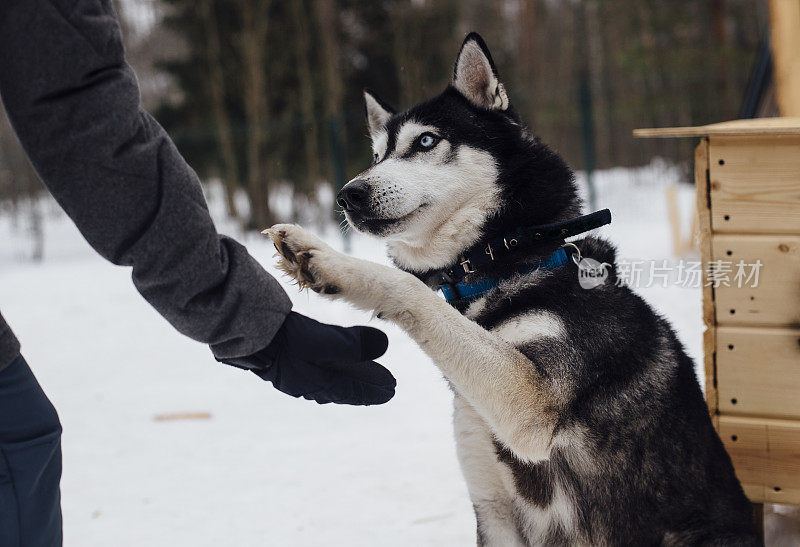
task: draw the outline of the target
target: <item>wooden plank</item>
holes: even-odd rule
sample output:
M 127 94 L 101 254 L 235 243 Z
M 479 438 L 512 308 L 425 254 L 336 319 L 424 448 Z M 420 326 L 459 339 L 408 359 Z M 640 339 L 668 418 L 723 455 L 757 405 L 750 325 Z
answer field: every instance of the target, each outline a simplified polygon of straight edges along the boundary
M 733 418 L 723 413 L 720 417 L 718 432 L 724 444 L 729 451 L 736 450 L 743 453 L 750 453 L 759 454 L 767 452 L 768 448 L 768 435 L 766 423 L 762 420 L 747 418 Z
M 726 443 L 726 448 L 731 458 L 737 476 L 741 483 L 756 484 L 760 484 L 766 488 L 768 483 L 775 482 L 770 479 L 770 460 L 768 452 L 751 452 L 739 450 L 729 447 Z M 766 491 L 764 495 L 766 499 Z
M 720 437 L 732 459 L 737 476 L 750 500 L 756 502 L 789 503 L 796 504 L 800 503 L 800 421 L 792 420 L 765 419 L 733 416 L 722 414 L 719 421 L 719 429 Z
M 770 457 L 770 468 L 766 475 L 769 482 L 765 482 L 765 489 L 766 499 L 775 503 L 800 503 L 800 423 L 792 421 L 776 421 L 767 424 L 768 438 L 768 453 Z
M 756 503 L 761 502 L 762 504 L 765 500 L 765 489 L 763 485 L 759 484 L 752 484 L 742 483 L 741 485 L 743 489 L 745 494 L 750 501 Z
M 759 484 L 750 484 L 742 483 L 742 487 L 748 499 L 754 503 L 775 503 L 789 505 L 800 505 L 800 490 L 796 489 L 781 489 L 777 491 L 773 488 L 769 488 Z
M 181 412 L 157 414 L 153 417 L 154 421 L 165 421 L 188 420 L 202 420 L 211 419 L 211 413 L 204 411 L 192 411 L 190 412 Z
M 710 205 L 708 182 L 708 140 L 704 138 L 695 150 L 695 178 L 698 237 L 698 244 L 703 264 L 707 264 L 713 258 L 713 248 Z M 713 287 L 707 284 L 707 273 L 704 268 L 703 307 L 703 322 L 708 327 L 715 326 L 714 297 Z
M 711 215 L 709 207 L 708 180 L 708 139 L 702 139 L 695 149 L 695 161 L 694 165 L 695 175 L 697 227 L 698 233 L 698 245 L 700 250 L 702 263 L 707 264 L 713 256 L 712 248 Z M 705 329 L 703 334 L 704 356 L 705 388 L 706 399 L 709 411 L 713 415 L 717 412 L 718 404 L 714 355 L 716 346 L 715 339 L 715 317 L 714 288 L 707 281 L 707 273 L 703 270 L 706 277 L 703 281 L 703 318 Z
M 759 137 L 711 137 L 709 148 L 710 189 L 712 219 L 713 232 L 762 233 L 800 233 L 800 137 Z
M 717 347 L 716 354 L 716 368 L 720 410 L 724 413 L 791 418 L 800 419 L 800 343 L 800 329 L 733 327 L 719 326 L 716 330 Z M 784 450 L 800 452 L 800 444 Z M 796 437 L 800 443 L 800 432 Z
M 719 402 L 716 367 L 716 328 L 712 326 L 706 328 L 703 334 L 703 357 L 705 388 L 705 395 L 709 413 L 713 415 L 718 412 Z
M 741 135 L 800 135 L 800 117 L 778 117 L 774 118 L 764 118 L 735 120 L 702 126 L 684 127 L 651 128 L 633 129 L 633 136 L 641 138 L 705 137 L 710 136 Z
M 724 266 L 718 269 L 716 282 L 720 284 L 714 290 L 716 321 L 719 325 L 765 326 L 800 326 L 800 235 L 791 236 L 731 235 L 712 235 L 712 262 Z M 758 268 L 758 282 L 753 278 L 748 281 L 746 277 L 737 277 L 740 269 L 745 276 L 752 274 Z M 759 262 L 761 266 L 749 266 Z
M 771 423 L 768 428 L 768 438 L 769 450 L 775 454 L 786 455 L 800 455 L 800 423 L 792 421 L 786 421 L 780 422 L 776 421 Z
M 769 4 L 770 20 L 770 39 L 773 56 L 774 76 L 777 102 L 781 114 L 785 116 L 800 116 L 800 0 L 770 0 Z
M 778 489 L 767 487 L 764 488 L 765 496 L 765 502 L 789 505 L 800 505 L 800 489 L 792 489 L 786 488 Z
M 680 209 L 680 205 L 678 199 L 678 194 L 677 185 L 673 184 L 668 186 L 665 191 L 665 201 L 667 208 L 672 240 L 672 251 L 674 256 L 681 257 L 685 255 L 687 248 L 683 235 L 681 214 Z

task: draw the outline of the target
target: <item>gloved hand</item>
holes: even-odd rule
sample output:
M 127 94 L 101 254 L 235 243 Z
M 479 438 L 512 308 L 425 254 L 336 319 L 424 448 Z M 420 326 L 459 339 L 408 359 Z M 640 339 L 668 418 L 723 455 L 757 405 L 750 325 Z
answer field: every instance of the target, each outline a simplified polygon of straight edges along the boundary
M 332 402 L 341 404 L 362 405 L 383 404 L 393 397 L 396 380 L 387 369 L 373 360 L 384 354 L 388 346 L 388 339 L 382 331 L 371 327 L 359 326 L 346 328 L 322 323 L 292 311 L 269 345 L 264 349 L 250 356 L 220 360 L 227 364 L 250 370 L 265 380 L 271 381 L 277 389 L 295 397 L 302 397 L 322 404 Z

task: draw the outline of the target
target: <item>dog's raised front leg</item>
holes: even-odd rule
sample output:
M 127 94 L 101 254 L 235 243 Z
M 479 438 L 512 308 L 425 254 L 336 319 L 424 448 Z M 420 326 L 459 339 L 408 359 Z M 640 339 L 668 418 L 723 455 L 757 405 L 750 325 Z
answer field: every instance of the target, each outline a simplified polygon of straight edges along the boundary
M 556 397 L 549 391 L 533 363 L 507 342 L 464 317 L 415 277 L 402 271 L 338 253 L 322 241 L 297 225 L 275 225 L 269 232 L 281 256 L 279 267 L 297 280 L 300 285 L 335 298 L 342 298 L 359 308 L 375 312 L 380 317 L 397 323 L 422 347 L 459 393 L 467 399 L 492 428 L 499 440 L 524 461 L 535 462 L 548 458 L 556 419 Z

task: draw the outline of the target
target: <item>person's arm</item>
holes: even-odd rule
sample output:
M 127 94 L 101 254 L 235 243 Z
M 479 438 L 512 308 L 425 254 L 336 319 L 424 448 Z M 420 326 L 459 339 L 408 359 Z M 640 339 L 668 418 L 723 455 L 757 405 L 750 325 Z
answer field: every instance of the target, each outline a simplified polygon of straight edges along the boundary
M 198 179 L 159 124 L 140 107 L 138 86 L 132 69 L 125 61 L 119 27 L 109 0 L 4 0 L 0 6 L 0 94 L 14 129 L 42 180 L 88 241 L 105 258 L 118 265 L 130 266 L 135 287 L 177 330 L 194 339 L 209 344 L 216 359 L 259 371 L 289 371 L 293 356 L 277 343 L 264 353 L 279 330 L 296 335 L 286 320 L 292 304 L 280 285 L 235 240 L 218 235 L 209 214 Z M 296 396 L 327 387 L 315 381 L 310 388 L 298 387 Z M 306 328 L 328 327 L 317 323 Z M 281 369 L 279 355 L 286 362 Z M 387 380 L 381 371 L 384 388 Z M 361 333 L 355 339 L 361 345 Z
M 209 344 L 217 358 L 239 357 L 266 347 L 292 307 L 291 302 L 278 283 L 234 240 L 219 236 L 210 218 L 198 179 L 161 127 L 139 105 L 139 91 L 135 75 L 125 60 L 118 25 L 109 2 L 64 0 L 4 0 L 0 15 L 0 93 L 13 126 L 42 180 L 91 245 L 104 257 L 117 265 L 133 266 L 132 280 L 139 291 L 180 333 Z

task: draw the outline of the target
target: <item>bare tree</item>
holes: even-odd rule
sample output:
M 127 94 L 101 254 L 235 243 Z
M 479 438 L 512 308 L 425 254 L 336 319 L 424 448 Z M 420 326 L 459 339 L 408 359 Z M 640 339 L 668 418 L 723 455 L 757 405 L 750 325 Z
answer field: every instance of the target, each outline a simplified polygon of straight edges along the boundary
M 225 196 L 227 214 L 233 218 L 240 218 L 234 198 L 236 189 L 240 186 L 240 176 L 232 134 L 230 117 L 227 109 L 225 93 L 225 78 L 223 72 L 220 43 L 214 10 L 213 0 L 200 0 L 199 10 L 206 32 L 207 39 L 205 43 L 210 76 L 207 80 L 211 96 L 215 127 L 223 168 L 222 179 Z
M 270 182 L 266 150 L 267 146 L 267 134 L 266 129 L 269 119 L 268 87 L 265 54 L 269 11 L 271 0 L 236 0 L 242 24 L 239 38 L 243 67 L 243 82 L 242 89 L 247 131 L 246 156 L 247 160 L 247 185 L 251 209 L 248 227 L 254 229 L 271 225 L 273 221 L 268 202 Z
M 342 129 L 343 111 L 344 76 L 341 69 L 341 57 L 339 39 L 337 35 L 338 23 L 338 11 L 337 0 L 316 0 L 314 5 L 317 25 L 321 40 L 322 60 L 324 67 L 324 79 L 325 99 L 324 108 L 328 135 L 330 166 L 330 175 L 329 180 L 333 181 L 335 187 L 344 183 L 344 154 L 343 150 L 344 134 Z
M 304 135 L 304 148 L 306 161 L 305 180 L 301 180 L 296 186 L 297 190 L 309 197 L 313 196 L 314 189 L 320 172 L 319 167 L 319 146 L 318 121 L 315 116 L 315 100 L 314 91 L 315 87 L 311 65 L 311 36 L 306 12 L 302 0 L 294 0 L 292 4 L 293 17 L 296 29 L 295 35 L 296 41 L 297 66 L 299 83 L 299 97 Z
M 395 24 L 394 39 L 393 44 L 395 61 L 397 65 L 400 88 L 400 104 L 409 105 L 419 99 L 419 89 L 421 82 L 421 61 L 418 57 L 418 47 L 417 32 L 419 28 L 419 11 L 413 1 L 403 0 L 394 4 L 392 14 Z

